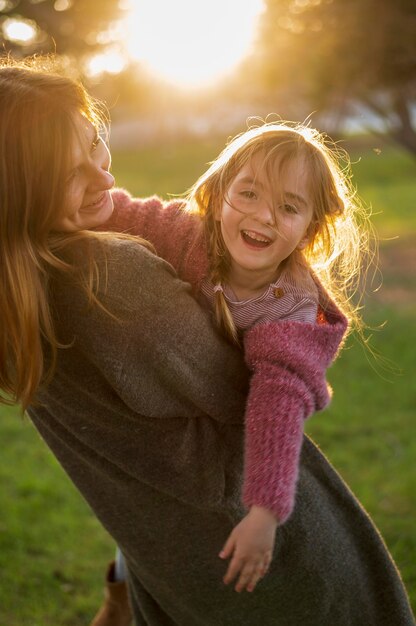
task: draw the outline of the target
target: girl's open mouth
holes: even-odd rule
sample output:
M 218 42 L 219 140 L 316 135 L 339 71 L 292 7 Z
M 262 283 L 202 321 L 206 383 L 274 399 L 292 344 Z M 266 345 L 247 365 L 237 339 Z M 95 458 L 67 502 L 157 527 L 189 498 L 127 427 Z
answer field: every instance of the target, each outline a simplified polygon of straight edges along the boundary
M 244 241 L 249 245 L 253 247 L 260 248 L 264 248 L 269 246 L 273 242 L 269 238 L 254 231 L 242 230 L 241 235 Z

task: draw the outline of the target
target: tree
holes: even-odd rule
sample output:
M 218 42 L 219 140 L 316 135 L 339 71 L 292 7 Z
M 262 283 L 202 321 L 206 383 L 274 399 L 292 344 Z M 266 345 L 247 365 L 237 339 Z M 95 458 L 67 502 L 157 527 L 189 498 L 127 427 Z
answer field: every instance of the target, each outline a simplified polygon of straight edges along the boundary
M 337 109 L 341 115 L 349 112 L 356 106 L 364 107 L 380 120 L 391 137 L 416 156 L 416 129 L 414 117 L 416 102 L 416 0 L 266 0 L 266 10 L 264 14 L 256 53 L 253 60 L 253 76 L 257 76 L 264 90 L 280 91 L 282 85 L 290 85 L 296 94 L 307 100 L 312 110 Z
M 112 39 L 111 29 L 122 12 L 118 2 L 113 0 L 50 0 L 4 0 L 0 3 L 2 7 L 0 23 L 3 27 L 3 36 L 0 28 L 0 43 L 6 51 L 10 50 L 16 53 L 26 54 L 55 52 L 76 57 L 86 56 L 95 52 L 110 43 Z M 32 41 L 24 42 L 7 38 L 4 27 L 6 20 L 10 18 L 28 20 L 33 24 L 37 31 L 36 37 Z

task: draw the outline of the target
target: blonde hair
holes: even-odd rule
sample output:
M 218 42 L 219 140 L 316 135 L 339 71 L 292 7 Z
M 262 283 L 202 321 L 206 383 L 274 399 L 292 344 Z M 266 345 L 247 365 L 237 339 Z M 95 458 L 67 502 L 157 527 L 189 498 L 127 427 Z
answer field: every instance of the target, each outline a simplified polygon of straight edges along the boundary
M 363 328 L 360 313 L 360 298 L 356 297 L 362 276 L 366 253 L 370 250 L 371 228 L 368 211 L 361 203 L 351 182 L 351 175 L 348 156 L 345 152 L 335 147 L 325 135 L 305 125 L 284 122 L 278 123 L 262 123 L 235 137 L 212 163 L 209 168 L 190 189 L 187 196 L 190 210 L 199 213 L 203 219 L 210 260 L 210 278 L 214 284 L 227 280 L 230 264 L 230 257 L 222 236 L 220 224 L 216 217 L 232 182 L 240 170 L 258 154 L 262 154 L 262 165 L 272 189 L 276 162 L 280 171 L 279 177 L 285 173 L 285 168 L 296 160 L 301 159 L 306 169 L 308 186 L 313 207 L 313 213 L 307 246 L 301 251 L 296 249 L 284 263 L 301 281 L 306 272 L 314 274 L 350 321 L 350 328 Z M 216 290 L 215 295 L 215 313 L 217 321 L 229 338 L 238 343 L 238 334 L 222 290 Z M 320 305 L 324 311 L 327 303 L 321 300 Z
M 0 338 L 0 403 L 10 404 L 19 402 L 24 409 L 31 402 L 40 384 L 49 380 L 55 365 L 59 342 L 55 332 L 50 302 L 50 274 L 55 271 L 71 273 L 86 293 L 90 302 L 97 301 L 95 295 L 98 285 L 98 266 L 93 257 L 90 244 L 93 240 L 102 239 L 109 235 L 83 231 L 65 234 L 53 233 L 53 225 L 65 202 L 65 182 L 70 163 L 74 135 L 76 131 L 75 116 L 80 113 L 99 130 L 103 129 L 107 121 L 104 109 L 88 95 L 82 85 L 57 73 L 53 57 L 44 57 L 17 61 L 7 58 L 0 61 L 0 306 L 1 313 Z M 74 244 L 83 246 L 87 261 L 85 269 L 79 268 L 68 253 Z M 50 364 L 45 372 L 45 344 L 50 352 Z

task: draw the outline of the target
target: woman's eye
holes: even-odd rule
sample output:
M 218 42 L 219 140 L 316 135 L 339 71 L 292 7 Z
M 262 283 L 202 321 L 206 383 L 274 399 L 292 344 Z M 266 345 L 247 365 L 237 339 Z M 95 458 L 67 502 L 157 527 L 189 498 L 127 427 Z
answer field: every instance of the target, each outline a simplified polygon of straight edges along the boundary
M 66 181 L 67 184 L 71 184 L 74 179 L 75 179 L 79 172 L 77 167 L 76 169 L 72 170 L 72 171 L 69 175 Z
M 100 144 L 101 139 L 97 134 L 97 136 L 92 143 L 91 147 L 91 151 L 94 152 Z

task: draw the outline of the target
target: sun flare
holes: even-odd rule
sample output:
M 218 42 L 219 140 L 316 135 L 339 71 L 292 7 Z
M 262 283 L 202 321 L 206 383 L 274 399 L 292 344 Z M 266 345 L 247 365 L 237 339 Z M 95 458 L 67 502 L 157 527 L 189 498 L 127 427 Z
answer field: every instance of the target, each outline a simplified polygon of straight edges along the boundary
M 36 25 L 32 20 L 27 20 L 8 18 L 2 23 L 2 29 L 5 36 L 8 40 L 18 43 L 30 43 L 36 36 Z
M 177 0 L 170 2 L 163 0 L 130 0 L 130 11 L 125 23 L 125 44 L 129 55 L 142 63 L 149 71 L 175 84 L 185 86 L 199 86 L 209 84 L 229 73 L 249 51 L 256 32 L 257 18 L 263 7 L 263 0 L 210 0 L 210 2 L 190 0 Z

